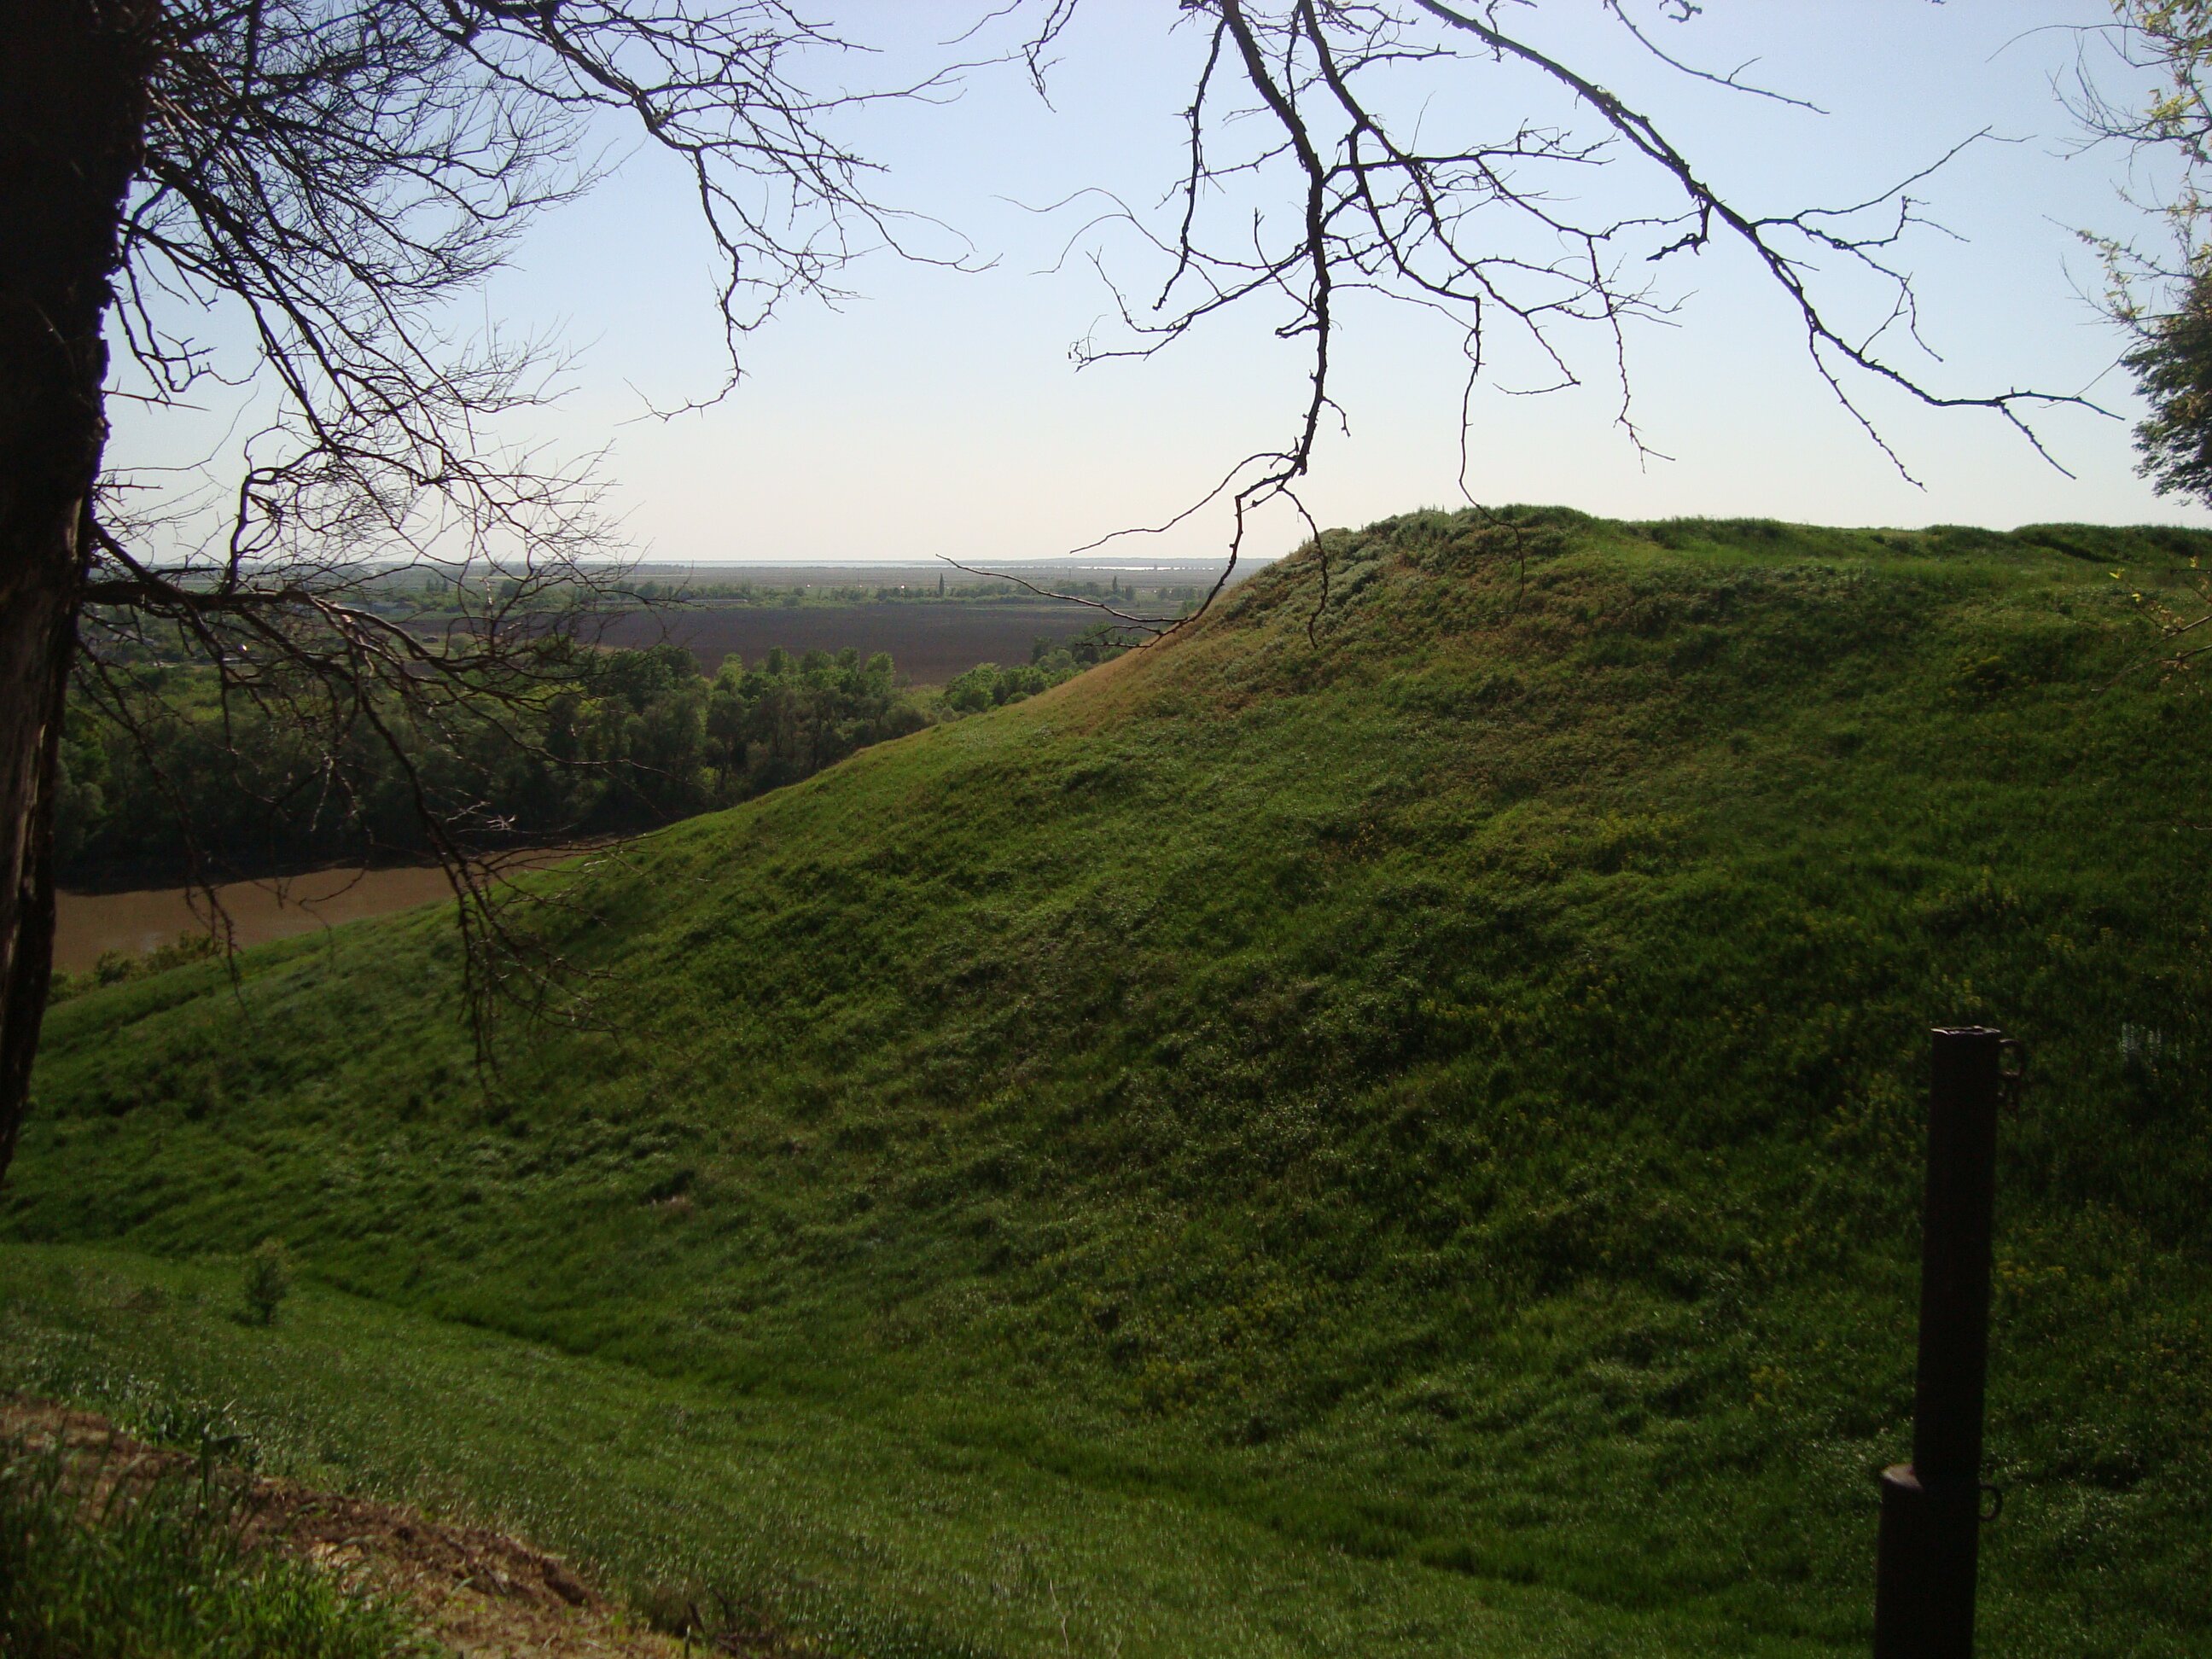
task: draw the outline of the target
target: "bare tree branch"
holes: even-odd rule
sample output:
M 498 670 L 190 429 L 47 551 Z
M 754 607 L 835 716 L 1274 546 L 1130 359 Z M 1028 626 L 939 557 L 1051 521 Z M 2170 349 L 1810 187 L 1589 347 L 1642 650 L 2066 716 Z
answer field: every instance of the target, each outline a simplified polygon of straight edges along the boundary
M 1186 166 L 1162 216 L 1121 205 L 1103 222 L 1129 228 L 1165 273 L 1145 303 L 1109 279 L 1119 336 L 1079 343 L 1079 362 L 1150 356 L 1228 313 L 1257 310 L 1282 340 L 1304 342 L 1309 380 L 1280 447 L 1249 456 L 1201 504 L 1226 501 L 1231 523 L 1224 576 L 1234 571 L 1251 514 L 1278 501 L 1295 510 L 1326 422 L 1343 420 L 1332 392 L 1333 355 L 1348 295 L 1372 295 L 1440 312 L 1462 327 L 1468 365 L 1463 416 L 1478 386 L 1534 395 L 1584 385 L 1581 335 L 1601 343 L 1620 428 L 1640 454 L 1659 458 L 1635 415 L 1630 353 L 1633 329 L 1671 319 L 1678 303 L 1657 286 L 1662 267 L 1729 246 L 1746 256 L 1796 316 L 1808 368 L 1901 476 L 1912 475 L 1865 400 L 1871 386 L 1935 409 L 1984 410 L 2003 420 L 2054 467 L 2033 417 L 2054 407 L 2097 408 L 2075 392 L 1950 391 L 1890 349 L 1902 341 L 1932 362 L 1902 244 L 1911 230 L 1934 228 L 1918 194 L 1929 178 L 1983 133 L 1889 187 L 1847 204 L 1761 211 L 1731 198 L 1652 118 L 1509 22 L 1534 9 L 1514 0 L 1188 0 L 1182 10 L 1206 37 L 1192 102 L 1182 112 Z M 1818 114 L 1810 103 L 1693 64 L 1662 46 L 1626 0 L 1603 0 L 1603 11 L 1639 53 L 1671 74 Z M 1540 367 L 1533 384 L 1501 383 L 1501 366 L 1515 355 Z M 1661 0 L 1657 20 L 1686 24 L 1699 9 L 1686 0 Z M 1053 5 L 1039 40 L 1065 33 L 1067 7 Z M 1449 88 L 1455 115 L 1423 94 Z M 1882 302 L 1860 319 L 1869 283 Z

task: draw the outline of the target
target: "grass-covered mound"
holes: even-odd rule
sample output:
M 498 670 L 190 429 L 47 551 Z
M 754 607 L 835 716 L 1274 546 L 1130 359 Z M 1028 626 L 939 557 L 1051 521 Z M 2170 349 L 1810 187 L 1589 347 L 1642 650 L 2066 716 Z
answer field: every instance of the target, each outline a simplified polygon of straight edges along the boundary
M 2212 1125 L 2207 1103 L 2208 778 L 2199 702 L 2162 678 L 2135 592 L 2181 582 L 2204 537 L 2142 531 L 1844 532 L 1759 524 L 1617 525 L 1556 513 L 1414 516 L 1327 538 L 1328 599 L 1312 550 L 1252 581 L 1197 630 L 1006 710 L 870 750 L 805 784 L 667 832 L 577 877 L 558 927 L 593 1000 L 588 1030 L 510 1030 L 497 1080 L 480 1085 L 459 1024 L 450 924 L 434 913 L 285 945 L 102 991 L 56 1009 L 4 1218 L 11 1236 L 188 1259 L 282 1235 L 317 1282 L 296 1332 L 252 1333 L 173 1297 L 155 1317 L 110 1285 L 212 1272 L 18 1249 L 7 1261 L 14 1374 L 81 1385 L 209 1390 L 365 1481 L 468 1490 L 623 1572 L 742 1571 L 748 1595 L 890 1607 L 935 1643 L 1014 1653 L 1815 1651 L 1869 1632 L 1875 1468 L 1906 1454 L 1925 1029 L 1981 1019 L 2027 1039 L 2033 1086 L 2003 1137 L 1990 1455 L 2011 1498 L 1984 1542 L 1984 1633 L 1993 1653 L 2185 1654 L 2212 1632 Z M 653 1423 L 732 1413 L 665 1443 L 606 1430 L 631 1398 Z

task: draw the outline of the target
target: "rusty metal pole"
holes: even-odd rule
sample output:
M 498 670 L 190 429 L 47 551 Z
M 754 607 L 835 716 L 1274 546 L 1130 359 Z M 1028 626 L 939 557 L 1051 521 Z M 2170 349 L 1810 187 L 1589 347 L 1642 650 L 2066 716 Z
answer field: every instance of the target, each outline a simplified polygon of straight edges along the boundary
M 1912 1462 L 1882 1472 L 1874 1659 L 1972 1659 L 1982 1491 L 1980 1474 L 1990 1280 L 1996 1130 L 1997 1108 L 2019 1074 L 2005 1066 L 2020 1046 L 1994 1029 L 1935 1030 L 1923 1209 L 1923 1260 Z

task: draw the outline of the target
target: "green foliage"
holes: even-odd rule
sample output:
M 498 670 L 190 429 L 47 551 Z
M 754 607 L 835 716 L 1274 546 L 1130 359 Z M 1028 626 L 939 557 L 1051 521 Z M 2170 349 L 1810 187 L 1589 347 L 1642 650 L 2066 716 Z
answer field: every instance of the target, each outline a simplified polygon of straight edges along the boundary
M 60 1002 L 98 987 L 111 986 L 166 972 L 171 969 L 214 958 L 220 951 L 220 945 L 210 933 L 186 933 L 139 956 L 112 949 L 103 952 L 91 969 L 77 975 L 56 970 L 50 981 L 49 1001 Z
M 955 714 L 979 713 L 1038 694 L 1079 672 L 1072 659 L 1056 662 L 1048 657 L 1036 663 L 1009 666 L 985 662 L 949 681 L 939 695 L 945 709 Z
M 2112 0 L 2112 45 L 2129 71 L 2155 70 L 2163 83 L 2145 93 L 2133 83 L 2116 100 L 2103 94 L 2087 72 L 2079 78 L 2076 113 L 2098 137 L 2118 139 L 2153 160 L 2145 175 L 2157 181 L 2144 205 L 2172 240 L 2172 251 L 2148 254 L 2129 238 L 2083 234 L 2102 258 L 2108 281 L 2104 308 L 2134 339 L 2122 362 L 2134 374 L 2151 412 L 2135 429 L 2140 471 L 2161 492 L 2212 501 L 2212 242 L 2206 238 L 2206 179 L 2212 164 L 2212 88 L 2205 75 L 2212 57 L 2212 4 L 2206 0 Z
M 947 717 L 955 718 L 984 712 L 1033 696 L 1062 684 L 1090 667 L 1122 654 L 1127 647 L 1122 630 L 1109 622 L 1064 640 L 1040 638 L 1033 643 L 1030 664 L 1008 665 L 984 662 L 955 678 L 938 693 L 937 705 Z
M 577 899 L 554 942 L 594 978 L 592 1026 L 514 1036 L 487 1091 L 448 1012 L 459 963 L 446 918 L 429 913 L 248 953 L 234 990 L 208 969 L 112 986 L 55 1009 L 6 1208 L 12 1366 L 173 1367 L 185 1392 L 240 1401 L 281 1441 L 398 1487 L 448 1482 L 641 1579 L 708 1582 L 778 1607 L 897 1606 L 976 1650 L 1431 1654 L 1494 1650 L 1813 1653 L 1864 1644 L 1876 1469 L 1906 1449 L 1925 1029 L 1986 1019 L 2027 1039 L 2035 1086 L 2004 1134 L 1990 1455 L 2012 1495 L 1984 1549 L 1986 1640 L 2008 1653 L 2186 1655 L 2212 1626 L 2211 869 L 2192 853 L 2208 789 L 2191 700 L 2153 670 L 2160 641 L 2124 591 L 2183 587 L 2209 538 L 2095 530 L 1863 532 L 1712 521 L 1626 526 L 1521 509 L 1499 518 L 1429 512 L 1328 537 L 1329 599 L 1311 551 L 1255 579 L 1170 644 L 651 837 L 623 860 L 547 876 Z M 50 1260 L 178 1284 L 279 1229 L 313 1275 L 266 1336 L 175 1307 L 141 1318 L 90 1280 L 41 1289 Z
M 58 1449 L 0 1442 L 0 1650 L 14 1659 L 414 1659 L 440 1653 L 395 1604 L 348 1589 L 307 1565 L 243 1547 L 237 1502 L 226 1490 L 179 1472 L 149 1482 L 121 1480 L 98 1494 L 99 1466 L 74 1466 Z
M 273 1325 L 279 1308 L 292 1289 L 292 1269 L 289 1254 L 282 1240 L 273 1237 L 264 1240 L 246 1257 L 241 1277 L 240 1291 L 243 1315 L 249 1322 L 264 1327 Z
M 2154 482 L 2160 493 L 2181 495 L 2212 502 L 2212 276 L 2200 272 L 2187 283 L 2179 310 L 2144 325 L 2140 340 L 2123 356 L 2123 364 L 2134 373 L 2151 411 L 2135 430 L 2142 473 Z
M 908 734 L 927 725 L 928 716 L 915 700 L 897 688 L 892 659 L 880 652 L 864 660 L 850 647 L 835 654 L 811 650 L 795 659 L 780 649 L 770 649 L 757 669 L 749 671 L 734 657 L 726 659 L 701 708 L 704 769 L 719 781 L 703 795 L 665 799 L 665 815 L 702 811 L 804 778 L 868 744 Z M 678 766 L 662 768 L 662 775 L 674 775 Z
M 2185 184 L 2196 185 L 2195 171 L 2208 162 L 2207 139 L 2212 133 L 2212 110 L 2209 110 L 2205 70 L 2212 58 L 2212 0 L 2112 0 L 2116 18 L 2134 37 L 2128 44 L 2148 48 L 2150 61 L 2166 71 L 2167 85 L 2148 100 L 2122 135 L 2142 142 L 2171 146 L 2191 169 Z M 2180 201 L 2166 208 L 2191 225 L 2201 210 L 2193 189 L 2185 189 Z
M 522 708 L 487 706 L 446 732 L 398 726 L 413 778 L 387 748 L 363 730 L 330 756 L 260 705 L 218 706 L 210 672 L 149 664 L 137 671 L 140 690 L 160 702 L 137 739 L 86 702 L 73 702 L 64 750 L 56 839 L 65 878 L 109 869 L 172 873 L 189 868 L 186 830 L 226 875 L 251 875 L 357 857 L 424 857 L 431 851 L 415 799 L 414 781 L 464 837 L 495 844 L 623 832 L 728 805 L 818 771 L 859 748 L 921 729 L 931 717 L 915 696 L 900 688 L 890 657 L 775 653 L 751 672 L 733 658 L 709 681 L 680 647 L 597 653 L 575 661 L 567 682 L 536 690 Z

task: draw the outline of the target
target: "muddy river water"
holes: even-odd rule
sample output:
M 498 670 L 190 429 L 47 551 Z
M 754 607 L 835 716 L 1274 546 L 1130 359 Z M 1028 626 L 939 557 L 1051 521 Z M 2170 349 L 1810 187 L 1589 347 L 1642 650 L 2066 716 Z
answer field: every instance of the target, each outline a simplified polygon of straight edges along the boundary
M 348 867 L 224 885 L 217 888 L 240 945 L 249 945 L 451 898 L 451 890 L 441 868 L 400 866 L 363 871 Z M 102 893 L 59 893 L 53 965 L 62 971 L 80 972 L 90 968 L 106 950 L 139 954 L 205 927 L 205 896 L 173 887 Z M 556 850 L 530 861 L 550 863 L 570 854 Z

